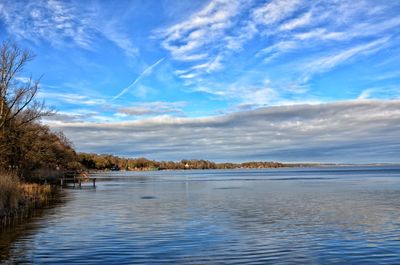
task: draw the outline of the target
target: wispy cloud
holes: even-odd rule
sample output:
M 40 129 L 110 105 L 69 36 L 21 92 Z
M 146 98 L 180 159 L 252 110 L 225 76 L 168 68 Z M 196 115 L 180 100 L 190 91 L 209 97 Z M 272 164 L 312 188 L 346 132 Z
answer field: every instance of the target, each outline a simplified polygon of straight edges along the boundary
M 259 52 L 258 51 L 257 56 L 261 56 L 264 57 L 264 61 L 267 62 L 271 60 L 281 54 L 281 53 L 289 51 L 298 48 L 298 43 L 294 41 L 285 41 L 285 40 L 276 43 L 270 46 L 263 49 Z
M 371 95 L 374 91 L 374 89 L 366 89 L 364 90 L 360 93 L 360 94 L 357 99 L 362 100 L 370 98 Z
M 187 61 L 198 60 L 206 58 L 210 55 L 208 51 L 204 49 L 206 45 L 219 46 L 218 42 L 220 41 L 225 31 L 231 27 L 236 14 L 238 14 L 240 6 L 238 0 L 212 0 L 202 9 L 183 22 L 177 24 L 162 30 L 157 31 L 156 33 L 162 40 L 162 44 L 164 48 L 171 52 L 172 56 L 178 60 Z
M 139 55 L 139 50 L 133 43 L 126 34 L 123 34 L 122 31 L 118 31 L 113 27 L 109 25 L 107 25 L 102 29 L 104 34 L 104 35 L 116 45 L 123 50 L 126 56 L 131 58 L 135 58 Z
M 76 2 L 54 0 L 36 1 L 5 0 L 0 5 L 0 20 L 4 23 L 9 34 L 17 39 L 28 40 L 37 43 L 41 41 L 46 41 L 55 47 L 69 47 L 74 45 L 87 50 L 96 50 L 96 41 L 102 38 L 108 39 L 118 47 L 123 50 L 128 57 L 136 57 L 139 53 L 138 49 L 130 39 L 116 23 L 114 19 L 106 18 L 102 17 L 103 13 L 99 13 L 97 9 L 91 4 Z
M 234 110 L 252 109 L 269 106 L 293 105 L 298 104 L 318 103 L 325 102 L 326 99 L 314 96 L 310 94 L 304 94 L 308 91 L 306 87 L 299 86 L 298 84 L 288 84 L 283 87 L 276 87 L 270 79 L 259 80 L 253 81 L 250 85 L 246 77 L 242 80 L 240 79 L 226 87 L 217 85 L 217 84 L 197 88 L 199 92 L 206 93 L 214 97 L 228 101 L 231 107 L 228 111 L 228 113 Z M 226 111 L 222 111 L 222 113 L 226 113 Z
M 80 94 L 72 93 L 50 92 L 39 91 L 38 97 L 39 95 L 39 97 L 51 102 L 57 101 L 75 105 L 84 105 L 89 106 L 102 105 L 106 104 L 106 100 L 101 98 L 96 98 L 89 96 Z
M 356 9 L 353 2 L 348 0 L 333 1 L 273 0 L 262 3 L 258 1 L 229 1 L 215 0 L 210 2 L 201 9 L 180 22 L 162 29 L 156 32 L 166 50 L 170 52 L 175 60 L 188 62 L 174 72 L 182 79 L 184 84 L 196 91 L 214 92 L 211 94 L 224 96 L 228 93 L 232 83 L 228 84 L 225 80 L 213 87 L 208 85 L 210 73 L 221 72 L 223 76 L 230 76 L 237 65 L 245 64 L 250 62 L 276 65 L 286 69 L 287 78 L 295 79 L 296 74 L 304 80 L 296 86 L 304 86 L 315 74 L 327 72 L 341 64 L 362 55 L 366 55 L 382 50 L 383 45 L 389 46 L 395 42 L 393 31 L 399 24 L 400 20 L 393 10 L 400 8 L 397 3 L 379 4 L 373 1 L 365 0 L 359 2 Z M 286 54 L 295 55 L 296 61 L 277 61 Z M 246 53 L 248 57 L 240 57 L 242 61 L 238 62 L 235 53 Z M 250 49 L 256 46 L 258 50 L 242 50 L 249 43 L 253 44 Z M 257 58 L 251 58 L 255 53 Z M 246 86 L 251 88 L 251 83 Z
M 293 19 L 281 25 L 279 29 L 283 31 L 293 30 L 307 25 L 311 22 L 312 15 L 312 11 L 308 11 L 310 12 L 307 12 L 303 15 L 299 17 Z
M 325 1 L 313 2 L 312 4 L 304 1 L 288 1 L 291 3 L 287 9 L 281 7 L 285 11 L 275 16 L 267 17 L 273 20 L 277 25 L 279 30 L 269 27 L 262 30 L 264 34 L 270 37 L 272 41 L 269 47 L 279 47 L 279 43 L 293 43 L 292 49 L 287 49 L 285 45 L 281 45 L 281 49 L 277 49 L 276 55 L 281 54 L 295 50 L 304 50 L 308 48 L 335 44 L 341 46 L 345 45 L 349 48 L 353 47 L 350 40 L 357 39 L 355 43 L 360 44 L 360 39 L 369 42 L 371 37 L 380 38 L 389 37 L 393 34 L 389 30 L 398 26 L 400 21 L 398 16 L 387 16 L 391 8 L 396 9 L 396 6 L 386 5 L 376 5 L 376 2 L 370 1 L 361 1 L 355 9 L 351 1 L 342 0 L 333 2 Z M 260 8 L 255 11 L 256 14 L 265 9 Z M 265 5 L 268 6 L 275 6 L 272 2 Z M 284 15 L 291 12 L 290 16 Z M 283 36 L 281 31 L 286 32 Z
M 254 10 L 253 14 L 255 21 L 261 24 L 269 25 L 277 23 L 283 20 L 288 17 L 297 10 L 297 9 L 303 2 L 299 0 L 273 0 L 261 6 Z
M 112 100 L 115 100 L 119 98 L 127 92 L 133 87 L 144 77 L 152 73 L 153 69 L 163 61 L 164 61 L 165 58 L 162 58 L 158 60 L 158 61 L 151 65 L 146 68 L 131 84 L 127 87 L 123 89 L 120 93 L 115 96 L 114 96 Z
M 0 17 L 10 34 L 20 39 L 24 39 L 36 42 L 40 40 L 44 40 L 49 41 L 52 45 L 57 46 L 66 45 L 69 41 L 85 49 L 90 49 L 94 34 L 93 28 L 90 26 L 92 14 L 87 12 L 84 17 L 77 15 L 79 11 L 73 6 L 67 4 L 67 3 L 54 0 L 29 2 L 23 1 L 13 1 L 5 0 L 0 6 Z
M 187 102 L 147 102 L 145 103 L 138 103 L 133 106 L 121 108 L 118 111 L 118 113 L 123 114 L 130 116 L 155 115 L 172 114 L 176 114 L 183 115 L 184 113 L 182 109 L 182 107 L 186 106 Z
M 78 122 L 88 121 L 92 120 L 92 118 L 99 115 L 99 113 L 94 111 L 90 111 L 83 109 L 79 109 L 77 110 L 71 110 L 67 112 L 63 111 L 58 111 L 52 116 L 46 117 L 43 119 L 43 123 L 55 125 L 53 124 L 73 123 Z
M 250 105 L 258 107 L 265 106 L 274 102 L 279 98 L 278 92 L 274 89 L 271 86 L 270 80 L 267 79 L 257 84 L 249 85 L 243 84 L 240 80 L 237 82 L 229 86 L 228 89 L 223 88 L 217 91 L 214 90 L 208 91 L 208 93 L 223 97 L 228 98 L 234 102 L 238 103 L 240 105 Z
M 388 85 L 390 86 L 385 86 L 371 87 L 364 89 L 360 92 L 357 98 L 358 100 L 373 99 L 373 98 L 378 99 L 382 98 L 399 99 L 400 97 L 400 90 L 398 85 Z
M 175 72 L 180 78 L 185 79 L 195 79 L 199 77 L 201 75 L 205 73 L 211 73 L 223 68 L 222 59 L 222 55 L 218 55 L 213 58 L 209 59 L 208 61 L 191 66 L 189 69 L 183 70 L 176 70 Z
M 308 63 L 304 66 L 305 71 L 302 77 L 302 82 L 307 82 L 313 75 L 327 71 L 348 60 L 358 55 L 365 55 L 373 53 L 385 48 L 385 44 L 391 39 L 386 37 L 368 43 L 359 45 L 335 54 L 320 58 Z
M 16 77 L 15 80 L 22 83 L 28 83 L 32 81 L 33 80 L 29 77 L 19 76 L 20 77 Z
M 386 80 L 398 78 L 400 77 L 400 71 L 396 71 L 398 70 L 394 71 L 378 74 L 372 77 L 370 77 L 371 80 L 375 80 L 379 81 L 382 80 Z

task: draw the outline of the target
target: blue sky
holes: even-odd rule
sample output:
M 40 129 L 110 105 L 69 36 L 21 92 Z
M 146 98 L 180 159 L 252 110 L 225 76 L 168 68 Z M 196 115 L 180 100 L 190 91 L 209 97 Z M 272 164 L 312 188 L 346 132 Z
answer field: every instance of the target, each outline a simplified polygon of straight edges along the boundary
M 26 69 L 26 74 L 19 77 L 22 83 L 31 73 L 35 78 L 42 75 L 40 96 L 58 109 L 58 114 L 44 121 L 56 130 L 63 130 L 79 150 L 100 153 L 106 152 L 126 156 L 145 156 L 156 159 L 202 158 L 223 161 L 267 160 L 341 162 L 400 162 L 393 154 L 399 151 L 400 140 L 393 132 L 398 133 L 400 64 L 400 1 L 327 1 L 277 0 L 265 1 L 247 0 L 175 1 L 171 0 L 127 1 L 14 1 L 0 0 L 0 38 L 14 40 L 33 51 L 37 56 Z M 348 130 L 354 139 L 342 133 L 330 138 L 332 119 L 347 120 L 352 124 L 336 124 Z M 307 143 L 296 138 L 303 130 L 308 130 L 308 136 L 326 139 Z M 310 129 L 308 125 L 319 120 L 318 113 L 325 111 L 332 115 L 326 115 L 323 122 Z M 280 125 L 272 122 L 271 112 L 284 117 Z M 362 151 L 370 155 L 344 157 L 344 153 L 356 154 Z M 361 125 L 369 134 L 357 135 L 359 129 Z M 246 142 L 254 148 L 246 149 L 238 142 Z M 294 109 L 298 111 L 291 116 L 281 114 Z M 250 121 L 242 122 L 240 117 L 245 117 Z M 223 122 L 234 118 L 229 125 Z M 264 123 L 259 122 L 261 112 Z M 199 139 L 192 138 L 195 131 Z M 343 112 L 350 105 L 353 109 Z M 380 145 L 378 139 L 387 144 Z

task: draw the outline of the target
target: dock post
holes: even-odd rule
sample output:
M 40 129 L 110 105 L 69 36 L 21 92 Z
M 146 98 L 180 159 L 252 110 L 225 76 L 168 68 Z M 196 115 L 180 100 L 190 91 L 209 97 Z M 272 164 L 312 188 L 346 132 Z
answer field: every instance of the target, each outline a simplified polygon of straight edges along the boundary
M 78 180 L 79 184 L 79 188 L 81 188 L 81 179 Z
M 95 187 L 96 178 L 93 178 L 93 187 Z

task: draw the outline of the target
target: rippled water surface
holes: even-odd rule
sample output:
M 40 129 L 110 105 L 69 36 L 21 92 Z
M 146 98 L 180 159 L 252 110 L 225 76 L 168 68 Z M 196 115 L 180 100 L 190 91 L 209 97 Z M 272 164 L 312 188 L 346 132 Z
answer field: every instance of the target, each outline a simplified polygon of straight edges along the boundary
M 206 171 L 118 172 L 97 175 L 97 188 L 67 189 L 63 191 L 65 197 L 62 202 L 34 217 L 30 221 L 0 235 L 0 261 L 7 263 L 27 263 L 50 264 L 76 263 L 99 264 L 156 264 L 160 263 L 189 264 L 391 264 L 400 264 L 400 167 L 375 167 L 347 168 Z

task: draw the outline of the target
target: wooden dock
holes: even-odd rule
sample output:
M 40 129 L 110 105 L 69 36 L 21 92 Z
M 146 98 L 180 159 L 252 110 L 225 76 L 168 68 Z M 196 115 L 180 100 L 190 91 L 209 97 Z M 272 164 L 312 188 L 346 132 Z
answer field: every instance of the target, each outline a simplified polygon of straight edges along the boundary
M 69 184 L 74 186 L 72 187 L 76 188 L 77 186 L 80 188 L 82 187 L 82 183 L 91 182 L 94 189 L 96 186 L 96 178 L 90 177 L 88 175 L 80 173 L 73 171 L 69 171 L 64 173 L 60 180 L 60 183 L 61 187 L 65 187 L 69 186 Z

